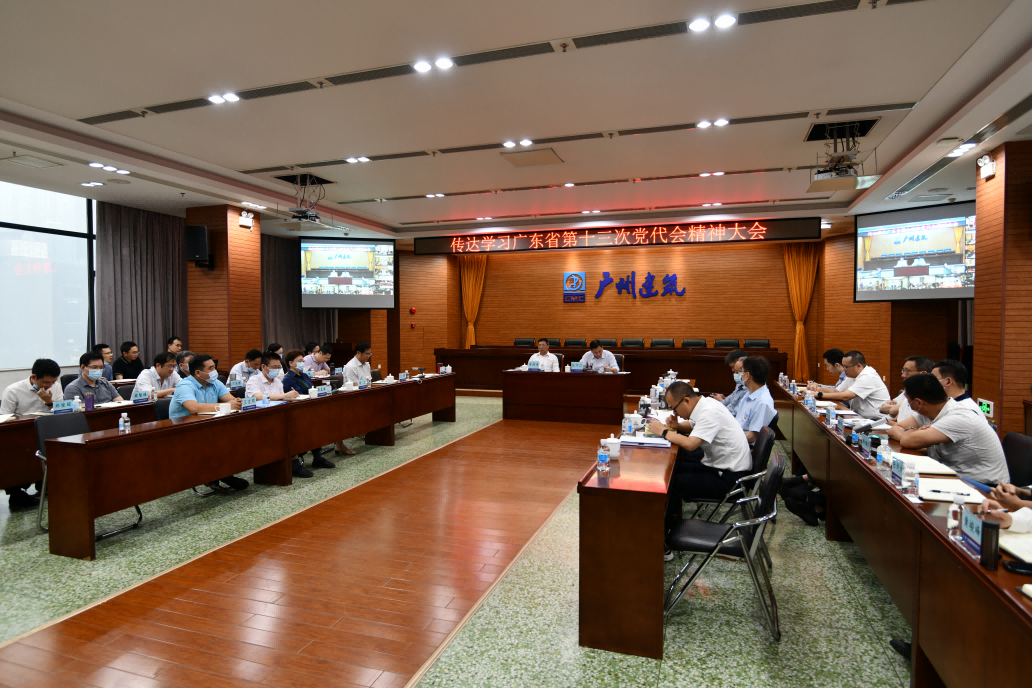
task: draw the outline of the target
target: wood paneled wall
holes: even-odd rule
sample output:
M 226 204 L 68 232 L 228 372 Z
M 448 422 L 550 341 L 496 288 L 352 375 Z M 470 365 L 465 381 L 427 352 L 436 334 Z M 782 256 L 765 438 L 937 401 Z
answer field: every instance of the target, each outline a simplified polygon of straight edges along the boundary
M 249 349 L 265 350 L 262 338 L 261 283 L 261 242 L 259 213 L 255 213 L 253 228 L 241 227 L 239 221 L 241 209 L 229 205 L 227 212 L 229 323 L 230 357 L 234 363 L 241 360 Z
M 958 307 L 958 300 L 922 301 L 898 302 L 892 304 L 891 351 L 890 368 L 885 371 L 888 377 L 890 391 L 894 390 L 898 392 L 901 388 L 901 378 L 899 374 L 907 357 L 918 355 L 926 356 L 934 361 L 938 361 L 947 358 L 949 342 L 957 340 L 957 332 L 949 326 L 956 322 L 955 315 Z
M 424 367 L 431 371 L 435 365 L 434 348 L 456 348 L 460 345 L 458 312 L 461 310 L 457 262 L 449 256 L 416 256 L 411 252 L 399 251 L 399 289 L 398 308 L 400 315 L 400 369 L 411 371 L 412 367 Z M 409 313 L 412 307 L 416 308 L 416 314 Z

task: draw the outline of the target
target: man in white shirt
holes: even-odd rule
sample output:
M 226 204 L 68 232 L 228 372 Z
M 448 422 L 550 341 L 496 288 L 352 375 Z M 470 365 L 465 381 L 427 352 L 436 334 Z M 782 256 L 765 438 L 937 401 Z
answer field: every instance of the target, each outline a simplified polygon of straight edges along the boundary
M 721 402 L 698 395 L 686 382 L 677 381 L 668 386 L 665 397 L 669 408 L 681 418 L 687 417 L 692 427 L 690 434 L 684 435 L 654 419 L 649 422 L 649 430 L 690 453 L 702 448 L 703 456 L 700 462 L 680 461 L 676 463 L 668 492 L 669 497 L 665 521 L 665 532 L 669 532 L 682 517 L 682 502 L 702 498 L 722 499 L 734 486 L 735 482 L 752 468 L 752 457 L 748 442 L 740 424 Z
M 185 350 L 176 355 L 176 367 L 173 374 L 174 385 L 178 385 L 182 380 L 191 377 L 189 370 L 189 366 L 190 362 L 195 355 L 193 351 Z
M 547 338 L 539 338 L 537 342 L 538 352 L 530 357 L 529 363 L 537 362 L 538 369 L 543 372 L 560 372 L 559 362 L 556 355 L 549 353 L 549 346 Z
M 1010 482 L 1009 471 L 999 438 L 980 412 L 961 405 L 949 398 L 939 381 L 931 374 L 917 374 L 904 381 L 904 388 L 914 415 L 890 428 L 889 437 L 898 441 L 903 449 L 927 449 L 929 456 L 954 469 L 960 477 L 991 485 Z
M 61 373 L 60 367 L 56 361 L 41 358 L 35 361 L 28 377 L 10 385 L 4 390 L 0 404 L 0 414 L 25 415 L 50 409 L 55 401 L 63 400 L 62 388 L 59 380 Z M 38 507 L 39 502 L 37 497 L 26 493 L 29 484 L 6 487 L 11 511 Z
M 837 376 L 837 382 L 833 385 L 825 385 L 812 381 L 808 382 L 808 390 L 815 392 L 830 389 L 834 389 L 838 391 L 843 391 L 852 382 L 847 382 L 848 378 L 845 373 L 842 363 L 844 355 L 841 349 L 833 348 L 824 352 L 823 359 L 826 370 L 830 373 Z
M 357 386 L 361 380 L 365 380 L 367 383 L 371 382 L 371 367 L 370 363 L 372 355 L 371 346 L 368 342 L 358 342 L 355 348 L 355 356 L 344 366 L 344 381 L 353 383 Z
M 888 417 L 886 421 L 890 424 L 904 420 L 912 414 L 910 407 L 905 395 L 905 391 L 901 391 L 897 397 L 885 403 L 880 407 L 879 412 Z M 904 381 L 913 375 L 920 373 L 931 373 L 935 364 L 931 359 L 923 356 L 910 356 L 904 362 L 900 377 Z
M 137 379 L 133 391 L 155 391 L 157 398 L 163 398 L 174 394 L 178 380 L 175 376 L 176 364 L 176 357 L 169 351 L 157 354 L 154 358 L 153 367 L 143 371 Z
M 959 404 L 965 407 L 982 412 L 976 401 L 966 392 L 966 385 L 968 381 L 968 372 L 966 367 L 961 361 L 947 359 L 935 363 L 932 373 L 940 382 L 945 390 L 947 395 Z
M 261 366 L 262 352 L 256 349 L 252 349 L 247 352 L 243 361 L 233 366 L 230 372 L 227 384 L 232 391 L 233 387 L 232 382 L 235 378 L 242 381 L 241 387 L 246 388 L 247 383 L 251 377 L 257 374 Z
M 293 399 L 299 396 L 297 391 L 284 392 L 282 378 L 282 363 L 279 356 L 269 351 L 261 355 L 259 372 L 251 376 L 245 387 L 245 396 L 253 396 L 259 400 L 266 398 L 273 401 Z
M 303 359 L 303 363 L 305 367 L 305 372 L 311 377 L 324 377 L 329 376 L 330 372 L 328 362 L 332 355 L 332 350 L 329 346 L 323 349 L 317 349 Z
M 890 399 L 887 388 L 874 368 L 867 366 L 863 354 L 858 351 L 850 351 L 843 355 L 843 366 L 848 380 L 833 392 L 818 391 L 817 396 L 818 400 L 841 401 L 862 417 L 870 419 L 882 419 L 879 408 Z
M 583 355 L 581 362 L 586 372 L 611 372 L 613 373 L 620 372 L 615 357 L 611 352 L 604 350 L 601 344 L 596 340 L 592 340 L 589 345 L 590 350 Z
M 736 418 L 743 430 L 750 445 L 755 442 L 760 430 L 770 424 L 776 414 L 773 399 L 767 387 L 770 366 L 766 359 L 760 356 L 747 357 L 743 364 L 742 380 L 748 392 L 739 405 L 736 414 Z

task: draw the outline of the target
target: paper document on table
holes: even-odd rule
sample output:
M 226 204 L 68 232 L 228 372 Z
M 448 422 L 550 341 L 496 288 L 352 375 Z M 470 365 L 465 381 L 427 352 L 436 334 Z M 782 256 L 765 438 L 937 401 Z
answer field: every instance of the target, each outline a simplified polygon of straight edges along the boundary
M 888 423 L 884 423 L 874 426 L 871 430 L 878 431 L 888 431 L 891 427 Z
M 1012 533 L 1005 529 L 1001 529 L 999 535 L 999 544 L 1000 548 L 1015 557 L 1025 562 L 1032 563 L 1032 533 Z
M 200 412 L 194 415 L 205 416 L 227 415 L 239 412 L 238 410 L 230 410 L 228 413 L 220 414 L 217 412 Z
M 932 458 L 926 456 L 918 455 L 905 454 L 897 452 L 893 452 L 893 458 L 897 458 L 905 462 L 914 460 L 917 471 L 921 474 L 956 475 L 956 471 L 942 463 Z
M 0 423 L 2 423 L 10 419 L 15 415 L 13 414 L 0 414 Z
M 659 436 L 651 437 L 640 437 L 628 435 L 623 435 L 620 439 L 622 445 L 628 445 L 652 447 L 663 448 L 669 448 L 672 444 L 667 440 Z
M 106 402 L 101 404 L 97 404 L 95 408 L 111 408 L 126 404 L 131 404 L 131 401 L 120 399 L 109 402 Z
M 954 494 L 959 494 L 965 496 L 965 503 L 972 504 L 981 504 L 985 497 L 982 493 L 960 480 L 952 479 L 920 478 L 919 483 L 919 496 L 925 501 L 952 502 Z

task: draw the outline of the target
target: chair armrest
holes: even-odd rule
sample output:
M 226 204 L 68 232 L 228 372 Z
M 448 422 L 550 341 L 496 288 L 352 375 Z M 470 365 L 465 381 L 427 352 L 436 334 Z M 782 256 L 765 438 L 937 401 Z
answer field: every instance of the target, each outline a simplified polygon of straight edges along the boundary
M 746 476 L 741 477 L 736 481 L 736 485 L 742 483 L 746 481 L 754 480 L 761 477 L 765 475 L 765 471 Z
M 768 514 L 741 522 L 737 522 L 732 525 L 732 530 L 737 530 L 750 527 L 755 526 L 775 518 L 777 514 L 776 501 L 773 510 Z

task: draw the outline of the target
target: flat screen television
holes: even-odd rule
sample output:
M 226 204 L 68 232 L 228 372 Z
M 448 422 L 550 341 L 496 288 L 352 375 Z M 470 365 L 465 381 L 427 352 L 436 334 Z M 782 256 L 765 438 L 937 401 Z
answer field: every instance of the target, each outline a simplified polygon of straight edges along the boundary
M 392 240 L 300 238 L 301 262 L 301 308 L 390 309 L 395 307 L 395 244 Z
M 974 298 L 976 231 L 975 202 L 964 202 L 883 213 L 856 216 L 855 269 L 855 302 L 879 301 Z

